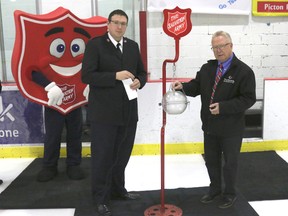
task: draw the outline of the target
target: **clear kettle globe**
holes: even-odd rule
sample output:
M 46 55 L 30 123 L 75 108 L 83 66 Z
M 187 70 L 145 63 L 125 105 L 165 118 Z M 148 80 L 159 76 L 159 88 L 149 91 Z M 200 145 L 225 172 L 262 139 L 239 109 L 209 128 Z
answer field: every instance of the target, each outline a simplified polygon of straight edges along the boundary
M 165 93 L 162 99 L 162 106 L 164 111 L 169 114 L 179 114 L 183 113 L 186 109 L 189 102 L 187 99 L 186 95 L 181 91 L 177 91 L 170 89 L 169 90 L 166 94 Z

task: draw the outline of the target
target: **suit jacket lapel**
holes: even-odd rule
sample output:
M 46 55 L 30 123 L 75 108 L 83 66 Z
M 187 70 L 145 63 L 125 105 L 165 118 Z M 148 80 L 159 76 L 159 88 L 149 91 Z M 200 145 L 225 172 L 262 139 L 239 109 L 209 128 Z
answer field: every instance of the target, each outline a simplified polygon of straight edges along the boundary
M 109 50 L 110 48 L 113 53 L 114 51 L 115 56 L 120 59 L 122 59 L 122 55 L 118 53 L 118 51 L 116 47 L 114 45 L 110 39 L 108 35 L 108 33 L 106 33 L 106 40 L 108 44 Z M 123 53 L 123 50 L 122 51 Z
M 123 40 L 122 51 L 122 57 L 123 59 L 125 55 L 126 56 L 129 49 L 129 45 L 127 40 L 126 40 L 124 36 Z

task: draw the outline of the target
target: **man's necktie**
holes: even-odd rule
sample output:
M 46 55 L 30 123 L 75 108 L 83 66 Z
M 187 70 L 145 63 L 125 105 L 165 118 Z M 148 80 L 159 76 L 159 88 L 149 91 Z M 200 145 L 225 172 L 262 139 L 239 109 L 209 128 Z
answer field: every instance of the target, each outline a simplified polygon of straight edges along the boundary
M 212 90 L 211 98 L 210 100 L 210 104 L 214 103 L 213 102 L 213 100 L 216 88 L 220 79 L 222 75 L 223 70 L 223 66 L 224 65 L 220 64 L 217 72 L 214 84 Z
M 121 44 L 119 43 L 118 42 L 116 47 L 118 56 L 121 57 L 122 56 L 122 52 L 120 48 Z

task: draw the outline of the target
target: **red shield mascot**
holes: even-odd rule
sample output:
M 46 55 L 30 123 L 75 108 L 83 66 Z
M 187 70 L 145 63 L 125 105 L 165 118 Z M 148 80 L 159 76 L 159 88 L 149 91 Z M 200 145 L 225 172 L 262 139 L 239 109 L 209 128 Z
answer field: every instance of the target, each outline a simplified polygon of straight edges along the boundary
M 49 181 L 57 175 L 58 171 L 57 165 L 60 154 L 60 149 L 62 130 L 66 127 L 67 160 L 66 161 L 68 177 L 72 179 L 80 179 L 84 178 L 84 173 L 80 167 L 82 146 L 81 140 L 82 128 L 82 114 L 81 107 L 87 103 L 89 87 L 81 82 L 81 77 L 82 59 L 86 44 L 90 38 L 101 35 L 107 31 L 107 19 L 102 17 L 97 16 L 86 19 L 80 19 L 65 8 L 60 7 L 50 13 L 41 15 L 35 15 L 26 13 L 22 11 L 15 11 L 14 15 L 16 30 L 16 35 L 12 58 L 12 72 L 18 87 L 23 96 L 34 102 L 45 106 L 45 131 L 44 150 L 43 167 L 36 179 L 41 182 Z

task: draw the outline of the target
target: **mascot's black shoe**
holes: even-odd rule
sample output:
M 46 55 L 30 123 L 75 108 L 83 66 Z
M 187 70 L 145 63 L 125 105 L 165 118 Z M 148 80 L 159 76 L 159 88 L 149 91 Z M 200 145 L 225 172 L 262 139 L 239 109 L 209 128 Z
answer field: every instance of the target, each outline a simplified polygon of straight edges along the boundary
M 37 180 L 39 182 L 46 182 L 52 180 L 58 173 L 57 167 L 56 166 L 52 166 L 50 167 L 43 167 L 41 171 L 38 173 Z
M 70 179 L 75 180 L 80 180 L 85 178 L 85 175 L 83 171 L 79 165 L 75 165 L 77 166 L 67 166 L 67 174 Z

